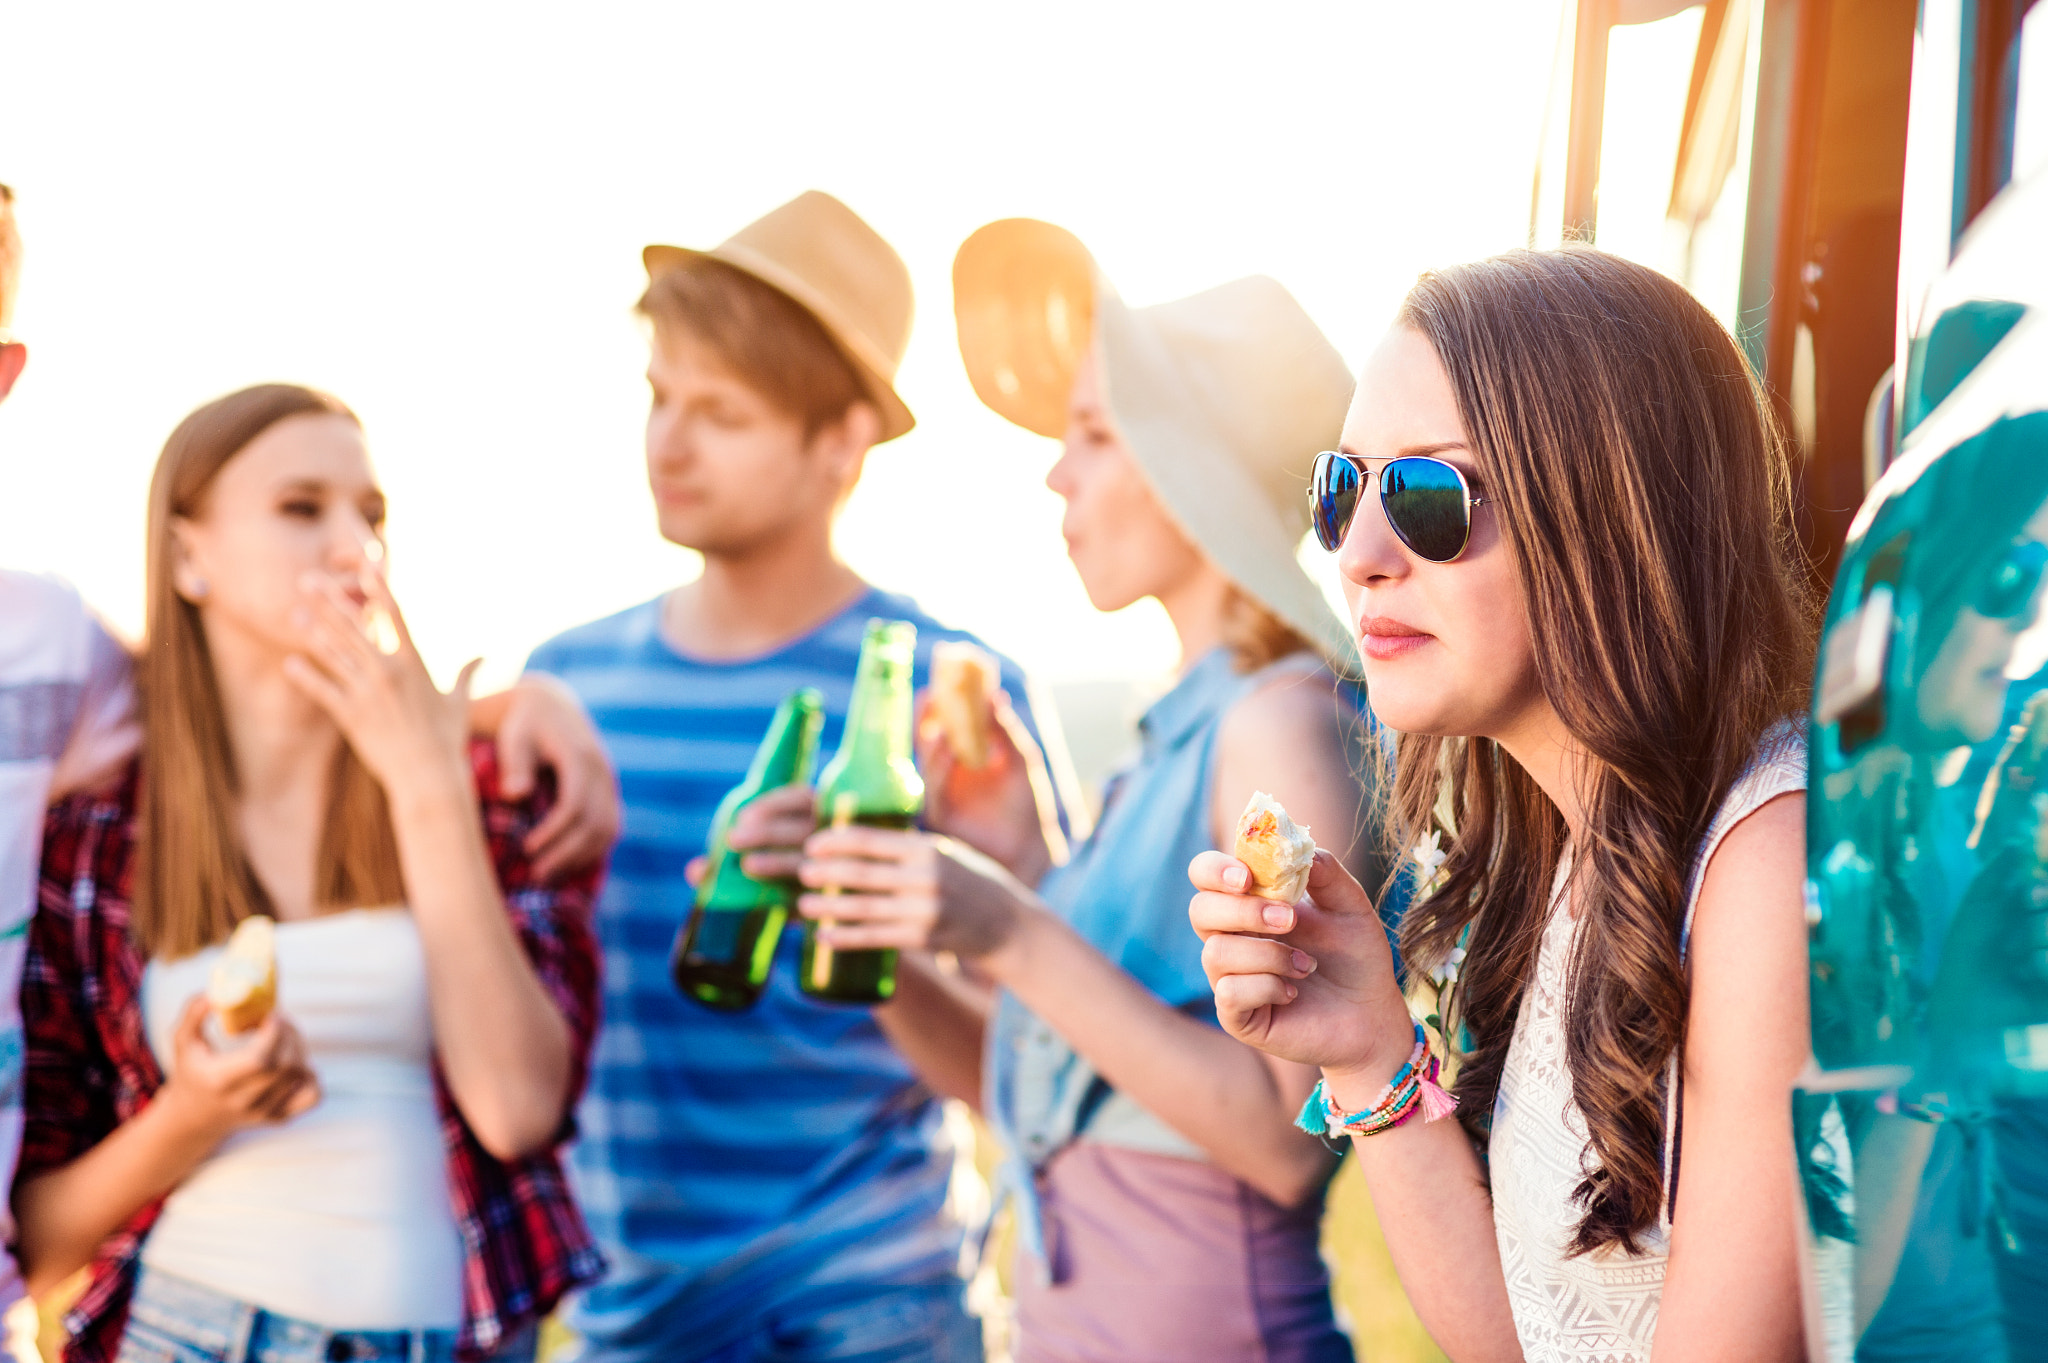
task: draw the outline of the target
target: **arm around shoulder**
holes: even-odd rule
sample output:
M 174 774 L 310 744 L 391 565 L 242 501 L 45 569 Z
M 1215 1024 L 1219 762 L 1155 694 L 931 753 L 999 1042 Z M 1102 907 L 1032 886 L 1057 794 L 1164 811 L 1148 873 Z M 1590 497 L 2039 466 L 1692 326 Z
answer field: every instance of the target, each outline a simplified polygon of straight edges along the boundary
M 470 714 L 473 731 L 496 739 L 501 780 L 507 797 L 522 798 L 538 789 L 541 768 L 554 772 L 554 798 L 551 810 L 530 831 L 525 842 L 543 879 L 556 879 L 604 862 L 622 826 L 623 812 L 617 779 L 602 738 L 576 692 L 565 682 L 545 672 L 530 669 L 507 691 L 473 700 Z

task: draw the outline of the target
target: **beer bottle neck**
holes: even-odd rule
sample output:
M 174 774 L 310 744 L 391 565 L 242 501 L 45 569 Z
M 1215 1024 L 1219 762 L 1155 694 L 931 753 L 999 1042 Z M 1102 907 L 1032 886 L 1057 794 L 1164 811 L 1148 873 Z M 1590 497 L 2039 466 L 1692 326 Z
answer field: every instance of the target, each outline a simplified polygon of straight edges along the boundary
M 848 795 L 853 796 L 848 816 L 867 821 L 903 821 L 914 818 L 922 802 L 923 786 L 913 759 L 912 673 L 915 631 L 909 624 L 872 622 L 863 645 L 841 746 L 820 781 L 821 816 L 837 822 Z
M 809 753 L 815 741 L 817 707 L 791 702 L 779 708 L 770 731 L 756 752 L 742 786 L 749 796 L 806 779 Z
M 893 660 L 870 659 L 859 673 L 849 709 L 843 745 L 850 762 L 863 763 L 908 759 L 912 756 L 913 721 L 908 667 Z

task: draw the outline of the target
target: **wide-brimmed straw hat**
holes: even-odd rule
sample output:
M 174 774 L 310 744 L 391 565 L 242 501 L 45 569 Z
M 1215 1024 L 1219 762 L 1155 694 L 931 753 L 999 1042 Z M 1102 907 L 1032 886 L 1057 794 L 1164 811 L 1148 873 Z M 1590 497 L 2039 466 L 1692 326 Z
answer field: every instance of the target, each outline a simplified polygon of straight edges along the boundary
M 1158 499 L 1193 542 L 1239 587 L 1350 671 L 1358 657 L 1351 634 L 1295 556 L 1310 524 L 1306 489 L 1316 453 L 1335 446 L 1354 385 L 1342 357 L 1283 286 L 1263 275 L 1244 278 L 1174 302 L 1134 310 L 1121 302 L 1078 237 L 1037 219 L 1007 219 L 983 226 L 963 243 L 954 262 L 955 311 L 961 352 L 974 389 L 986 405 L 1018 426 L 1055 439 L 1064 436 L 1076 363 L 1096 344 L 1107 407 Z
M 712 258 L 741 270 L 792 298 L 817 318 L 854 367 L 881 418 L 881 440 L 890 440 L 911 430 L 916 420 L 892 386 L 910 337 L 913 309 L 911 277 L 903 261 L 882 237 L 840 200 L 813 189 L 771 211 L 712 249 L 702 250 L 657 244 L 644 247 L 643 261 L 651 278 L 694 258 Z

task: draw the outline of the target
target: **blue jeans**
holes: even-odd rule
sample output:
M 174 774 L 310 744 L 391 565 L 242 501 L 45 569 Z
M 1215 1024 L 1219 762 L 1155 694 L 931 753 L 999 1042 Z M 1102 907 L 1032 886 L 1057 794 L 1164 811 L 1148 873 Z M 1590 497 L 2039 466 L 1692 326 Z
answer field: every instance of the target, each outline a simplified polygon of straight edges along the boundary
M 455 1331 L 332 1331 L 316 1324 L 275 1314 L 206 1287 L 143 1267 L 115 1363 L 340 1363 L 453 1363 Z M 538 1336 L 535 1327 L 529 1324 L 489 1356 L 504 1363 L 532 1363 Z
M 968 1315 L 963 1305 L 964 1285 L 955 1279 L 940 1283 L 814 1292 L 764 1306 L 751 1333 L 699 1359 L 697 1363 L 982 1363 L 984 1353 L 980 1320 Z M 684 1341 L 692 1331 L 690 1321 L 681 1314 L 664 1324 L 646 1320 L 628 1340 L 607 1341 L 586 1336 L 572 1363 L 629 1363 L 680 1356 L 699 1357 Z M 666 1334 L 670 1330 L 681 1331 L 685 1339 Z

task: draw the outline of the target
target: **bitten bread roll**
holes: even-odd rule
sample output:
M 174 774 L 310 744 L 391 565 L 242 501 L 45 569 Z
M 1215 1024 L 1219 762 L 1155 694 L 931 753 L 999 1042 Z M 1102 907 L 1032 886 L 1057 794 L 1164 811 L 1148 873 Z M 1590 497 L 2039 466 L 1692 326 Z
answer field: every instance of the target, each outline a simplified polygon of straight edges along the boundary
M 273 1009 L 276 998 L 276 973 L 274 923 L 269 917 L 258 915 L 244 919 L 235 929 L 211 975 L 206 994 L 224 1033 L 231 1036 L 247 1032 L 261 1025 Z
M 996 661 L 982 649 L 965 642 L 942 641 L 933 645 L 930 690 L 935 710 L 948 743 L 957 760 L 970 769 L 983 768 L 989 760 L 994 696 L 1000 682 Z
M 1254 880 L 1247 892 L 1261 898 L 1292 905 L 1305 894 L 1316 846 L 1308 828 L 1294 823 L 1281 805 L 1265 792 L 1254 792 L 1239 821 L 1234 856 L 1248 867 Z

